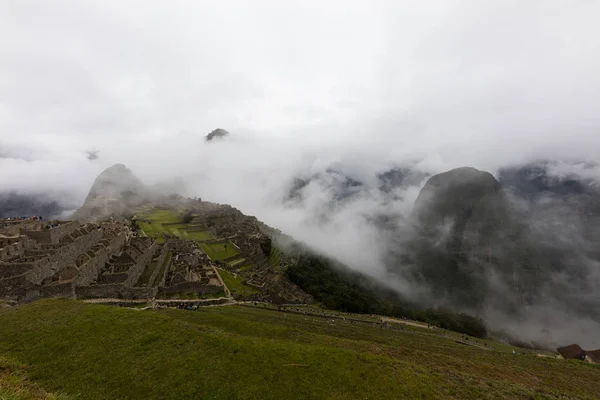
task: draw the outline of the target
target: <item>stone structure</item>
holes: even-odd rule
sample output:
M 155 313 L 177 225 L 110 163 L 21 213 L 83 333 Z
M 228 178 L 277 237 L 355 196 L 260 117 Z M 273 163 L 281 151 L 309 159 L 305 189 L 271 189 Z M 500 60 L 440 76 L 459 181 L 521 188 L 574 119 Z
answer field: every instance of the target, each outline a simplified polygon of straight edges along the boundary
M 225 291 L 224 286 L 209 259 L 200 249 L 195 242 L 178 239 L 171 239 L 166 243 L 172 250 L 174 254 L 171 267 L 165 277 L 164 284 L 159 290 L 160 297 L 168 297 L 178 293 L 194 293 L 198 295 L 204 295 L 220 293 Z
M 0 220 L 0 299 L 23 302 L 45 297 L 144 299 L 151 299 L 158 295 L 172 297 L 182 293 L 200 296 L 224 292 L 223 285 L 207 257 L 189 241 L 175 240 L 160 244 L 154 239 L 134 236 L 127 221 L 111 221 L 82 224 L 76 221 L 63 222 L 59 221 Z

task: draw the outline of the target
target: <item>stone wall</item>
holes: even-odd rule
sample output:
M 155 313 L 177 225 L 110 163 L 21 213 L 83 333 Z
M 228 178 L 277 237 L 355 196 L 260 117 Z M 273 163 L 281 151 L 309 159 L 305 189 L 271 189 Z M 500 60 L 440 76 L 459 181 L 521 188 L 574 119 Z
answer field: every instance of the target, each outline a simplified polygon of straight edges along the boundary
M 34 268 L 34 263 L 0 263 L 0 279 L 23 275 L 27 272 Z
M 20 300 L 25 302 L 30 301 L 36 300 L 41 298 L 58 297 L 71 298 L 75 298 L 75 293 L 74 288 L 72 282 L 54 285 L 39 285 L 27 291 L 26 295 Z
M 79 274 L 75 281 L 75 286 L 81 286 L 88 285 L 97 279 L 100 270 L 109 260 L 111 256 L 118 253 L 124 245 L 126 240 L 126 233 L 122 233 L 117 236 L 111 238 L 109 242 L 109 246 L 99 250 L 95 255 L 95 256 L 85 263 L 79 268 Z
M 41 243 L 48 243 L 57 244 L 63 236 L 70 234 L 81 227 L 78 221 L 73 221 L 71 222 L 63 223 L 54 228 L 50 229 L 45 229 L 44 224 L 40 223 L 42 230 L 21 230 L 21 234 L 26 235 L 31 238 Z
M 165 267 L 163 271 L 163 273 L 158 282 L 158 286 L 164 286 L 166 281 L 167 274 L 171 268 L 171 266 L 173 262 L 174 256 L 172 256 Z M 170 250 L 167 250 L 167 256 L 165 257 L 168 257 L 168 251 Z
M 134 288 L 119 284 L 109 284 L 105 285 L 81 286 L 75 287 L 75 295 L 77 299 L 88 298 L 111 298 L 134 299 L 150 299 L 155 297 L 157 292 L 157 288 Z
M 158 288 L 158 294 L 160 295 L 167 296 L 171 294 L 182 293 L 189 293 L 193 292 L 201 295 L 217 293 L 225 290 L 222 286 L 209 285 L 198 282 L 184 282 L 182 283 L 168 287 L 162 287 Z
M 128 280 L 128 275 L 125 271 L 124 273 L 106 274 L 106 273 L 99 276 L 97 280 L 98 284 L 104 284 L 123 283 Z
M 161 249 L 161 251 L 157 260 L 157 263 L 155 268 L 148 282 L 151 286 L 155 281 L 157 276 L 161 271 L 161 266 L 165 263 L 169 250 L 169 246 L 166 244 L 164 244 Z M 163 275 L 166 275 L 169 266 L 166 266 Z M 160 280 L 164 282 L 164 277 Z
M 111 248 L 106 248 L 97 252 L 95 256 L 85 263 L 79 268 L 79 273 L 75 280 L 75 283 L 77 286 L 88 285 L 97 279 L 100 269 L 108 262 L 111 255 Z
M 20 256 L 24 254 L 25 249 L 29 248 L 35 245 L 35 241 L 30 239 L 25 236 L 21 236 L 16 238 L 13 237 L 9 238 L 0 238 L 0 260 L 5 260 L 16 256 Z
M 77 238 L 67 245 L 60 247 L 52 254 L 47 258 L 45 263 L 40 263 L 27 273 L 27 277 L 33 284 L 40 284 L 46 278 L 53 276 L 55 273 L 69 265 L 74 264 L 77 257 L 82 253 L 89 250 L 93 246 L 101 239 L 102 235 L 100 231 L 95 230 Z
M 26 279 L 24 275 L 12 277 L 10 278 L 0 279 L 0 293 L 3 295 L 0 297 L 7 299 L 12 299 L 17 300 L 24 297 L 29 289 L 34 285 Z
M 153 241 L 151 245 L 145 249 L 141 255 L 137 259 L 135 264 L 129 271 L 127 280 L 123 283 L 127 286 L 133 286 L 138 280 L 147 266 L 152 260 L 155 251 L 158 245 L 158 241 Z

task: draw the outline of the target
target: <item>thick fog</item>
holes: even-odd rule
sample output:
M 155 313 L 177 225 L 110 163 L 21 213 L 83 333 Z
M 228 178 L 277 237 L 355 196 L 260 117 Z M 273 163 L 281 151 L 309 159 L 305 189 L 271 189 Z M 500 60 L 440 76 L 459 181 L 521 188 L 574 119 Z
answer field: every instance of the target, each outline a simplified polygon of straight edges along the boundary
M 600 12 L 600 3 L 583 1 L 390 2 L 256 1 L 135 1 L 7 1 L 0 5 L 0 176 L 0 193 L 16 192 L 59 199 L 67 209 L 81 205 L 97 174 L 114 163 L 124 163 L 147 184 L 183 178 L 187 195 L 232 205 L 365 273 L 383 279 L 384 228 L 372 222 L 379 214 L 394 215 L 399 226 L 408 217 L 426 177 L 455 167 L 470 166 L 495 173 L 501 167 L 536 160 L 565 160 L 551 170 L 557 177 L 574 173 L 598 182 L 600 170 L 593 166 L 600 146 L 600 29 L 596 20 Z M 386 196 L 378 188 L 377 174 L 407 166 L 422 173 L 421 179 Z M 361 189 L 341 200 L 329 170 L 362 182 Z M 600 347 L 600 343 L 588 340 L 599 324 L 585 320 L 581 325 L 584 336 L 572 330 L 573 338 Z M 287 199 L 295 178 L 310 180 L 298 202 Z M 206 143 L 203 137 L 218 126 L 232 133 L 228 139 Z M 423 292 L 404 281 L 388 282 L 405 293 Z M 597 279 L 600 269 L 591 268 Z

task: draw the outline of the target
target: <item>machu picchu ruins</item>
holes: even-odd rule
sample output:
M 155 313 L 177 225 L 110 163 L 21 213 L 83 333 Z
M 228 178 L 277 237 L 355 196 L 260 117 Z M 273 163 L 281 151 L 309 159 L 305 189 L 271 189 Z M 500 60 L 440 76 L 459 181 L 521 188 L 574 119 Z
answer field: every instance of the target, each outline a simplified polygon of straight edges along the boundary
M 0 299 L 20 303 L 47 297 L 62 297 L 80 299 L 101 299 L 145 301 L 177 299 L 185 300 L 238 299 L 286 303 L 311 302 L 312 298 L 289 281 L 278 267 L 287 261 L 272 244 L 273 238 L 281 233 L 232 207 L 171 194 L 166 196 L 151 192 L 125 165 L 117 164 L 102 172 L 95 181 L 82 207 L 68 221 L 46 220 L 39 216 L 0 219 Z
M 82 223 L 78 221 L 42 221 L 36 217 L 0 220 L 0 298 L 16 302 L 26 302 L 46 297 L 63 297 L 81 299 L 119 299 L 128 300 L 230 298 L 284 302 L 311 302 L 310 298 L 273 268 L 270 237 L 261 232 L 261 225 L 256 218 L 246 216 L 233 207 L 188 199 L 186 206 L 194 205 L 187 212 L 192 214 L 192 221 L 185 225 L 176 212 L 168 207 L 146 206 L 140 214 L 129 219 L 115 217 L 100 221 Z M 229 289 L 222 277 L 225 273 L 237 287 Z M 163 224 L 159 220 L 166 215 L 171 219 Z M 151 233 L 152 227 L 159 228 L 157 232 Z

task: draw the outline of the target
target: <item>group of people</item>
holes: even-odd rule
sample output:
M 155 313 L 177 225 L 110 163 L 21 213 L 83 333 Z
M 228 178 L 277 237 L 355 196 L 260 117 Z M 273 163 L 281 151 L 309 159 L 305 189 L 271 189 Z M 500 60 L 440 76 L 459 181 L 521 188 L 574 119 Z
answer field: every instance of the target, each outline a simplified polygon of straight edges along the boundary
M 5 219 L 7 220 L 17 221 L 28 220 L 39 220 L 41 221 L 43 219 L 42 216 L 24 216 L 20 217 L 10 217 Z
M 188 304 L 186 305 L 185 303 L 181 303 L 176 307 L 179 309 L 183 309 L 187 310 L 194 311 L 198 310 L 198 306 L 196 305 Z

